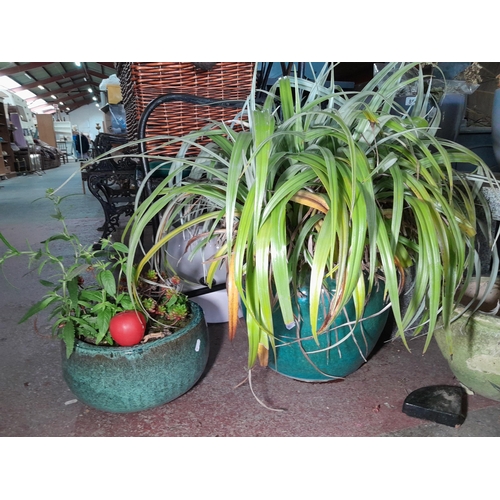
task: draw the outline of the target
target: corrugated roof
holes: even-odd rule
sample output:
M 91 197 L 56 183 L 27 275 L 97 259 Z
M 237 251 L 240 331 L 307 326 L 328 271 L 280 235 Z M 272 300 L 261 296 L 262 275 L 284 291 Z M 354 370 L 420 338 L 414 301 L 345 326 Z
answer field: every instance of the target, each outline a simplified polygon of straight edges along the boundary
M 115 73 L 114 62 L 80 62 L 79 66 L 74 62 L 0 62 L 0 77 L 7 76 L 21 86 L 10 89 L 16 93 L 28 90 L 36 95 L 28 98 L 23 97 L 29 104 L 37 99 L 43 99 L 49 104 L 57 105 L 61 109 L 68 112 L 93 102 L 94 95 L 100 103 L 99 85 L 102 81 Z M 37 111 L 33 112 L 52 112 L 50 111 Z

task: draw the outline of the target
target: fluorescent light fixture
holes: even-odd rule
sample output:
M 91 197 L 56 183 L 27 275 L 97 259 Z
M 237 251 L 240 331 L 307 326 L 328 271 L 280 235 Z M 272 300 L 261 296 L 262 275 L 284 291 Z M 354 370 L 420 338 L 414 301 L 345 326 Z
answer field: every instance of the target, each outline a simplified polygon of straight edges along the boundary
M 75 65 L 80 66 L 81 66 L 81 63 L 79 62 L 75 62 Z
M 58 98 L 54 95 L 51 95 L 51 98 L 56 99 Z
M 67 109 L 65 110 L 70 111 L 70 108 L 68 107 L 65 108 Z
M 94 105 L 97 107 L 99 107 L 99 104 L 97 103 Z
M 42 89 L 43 90 L 47 90 L 41 85 L 39 85 L 38 88 Z
M 93 93 L 93 90 L 90 88 L 87 90 L 91 93 Z
M 91 98 L 95 101 L 97 101 L 97 97 L 95 96 L 94 96 Z
M 25 72 L 26 73 L 24 73 L 26 77 L 32 80 L 34 79 L 29 75 L 29 74 Z
M 62 107 L 64 104 L 63 102 L 59 102 L 59 103 Z

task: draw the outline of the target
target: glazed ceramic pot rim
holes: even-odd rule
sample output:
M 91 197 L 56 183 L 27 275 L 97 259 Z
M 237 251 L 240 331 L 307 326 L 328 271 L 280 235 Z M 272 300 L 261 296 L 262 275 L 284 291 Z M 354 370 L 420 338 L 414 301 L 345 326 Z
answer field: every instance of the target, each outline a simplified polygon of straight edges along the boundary
M 203 320 L 202 308 L 193 301 L 189 301 L 191 309 L 191 319 L 189 323 L 175 333 L 153 341 L 128 347 L 118 346 L 105 346 L 92 344 L 78 339 L 75 340 L 75 349 L 77 346 L 79 350 L 86 350 L 94 352 L 98 351 L 102 354 L 117 354 L 124 355 L 131 353 L 147 351 L 153 349 L 180 337 L 192 329 Z

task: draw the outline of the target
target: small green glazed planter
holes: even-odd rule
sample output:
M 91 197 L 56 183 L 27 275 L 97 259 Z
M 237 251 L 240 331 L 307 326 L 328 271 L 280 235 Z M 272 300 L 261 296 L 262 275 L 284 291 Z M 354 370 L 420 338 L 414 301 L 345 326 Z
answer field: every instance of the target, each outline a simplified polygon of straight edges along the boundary
M 184 394 L 195 385 L 201 376 L 207 364 L 209 351 L 208 330 L 202 309 L 196 303 L 190 302 L 192 317 L 190 324 L 171 335 L 151 342 L 130 347 L 115 347 L 97 346 L 80 341 L 76 342 L 74 352 L 67 359 L 64 344 L 61 349 L 63 376 L 70 389 L 80 401 L 99 410 L 116 413 L 128 413 L 141 411 L 160 406 L 173 400 Z
M 384 310 L 384 284 L 380 282 L 374 288 L 367 303 L 362 321 L 354 327 L 352 321 L 355 317 L 354 302 L 350 301 L 328 331 L 318 335 L 319 345 L 312 337 L 310 325 L 308 287 L 300 287 L 294 311 L 295 316 L 301 316 L 298 326 L 290 331 L 286 329 L 279 310 L 273 311 L 274 336 L 276 340 L 276 358 L 271 348 L 269 352 L 269 367 L 279 373 L 294 379 L 307 382 L 325 382 L 348 376 L 362 366 L 367 360 L 383 332 L 389 315 L 389 309 Z M 324 307 L 328 307 L 328 293 L 322 291 L 322 301 Z M 324 319 L 324 312 L 320 306 L 317 325 L 321 325 Z M 334 280 L 329 280 L 329 292 L 333 292 L 335 288 Z

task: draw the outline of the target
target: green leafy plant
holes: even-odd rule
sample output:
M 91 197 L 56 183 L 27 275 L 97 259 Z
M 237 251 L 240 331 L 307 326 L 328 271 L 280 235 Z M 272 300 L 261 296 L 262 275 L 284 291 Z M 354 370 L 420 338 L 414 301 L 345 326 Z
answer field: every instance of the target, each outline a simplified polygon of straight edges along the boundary
M 25 256 L 29 258 L 29 268 L 37 267 L 38 274 L 42 275 L 49 266 L 54 272 L 46 279 L 40 279 L 40 283 L 49 289 L 39 302 L 30 307 L 19 322 L 24 322 L 44 310 L 49 310 L 48 320 L 52 320 L 52 334 L 64 341 L 68 358 L 73 351 L 75 339 L 101 345 L 115 345 L 109 331 L 109 323 L 113 316 L 122 311 L 137 309 L 142 306 L 132 300 L 127 288 L 124 284 L 117 286 L 123 279 L 123 268 L 127 260 L 128 247 L 123 243 L 103 239 L 100 250 L 95 250 L 92 245 L 83 245 L 77 235 L 70 233 L 60 208 L 61 203 L 66 197 L 57 196 L 52 189 L 47 191 L 46 197 L 54 203 L 55 213 L 51 216 L 61 222 L 62 231 L 46 239 L 38 250 L 29 246 L 27 250 L 19 250 L 12 246 L 0 232 L 0 239 L 8 249 L 0 257 L 0 266 L 7 260 L 13 257 Z M 170 293 L 170 301 L 162 301 L 165 312 L 165 323 L 171 327 L 180 321 L 179 305 L 185 303 L 185 317 L 188 313 L 185 296 L 180 292 L 179 288 L 167 287 L 162 294 Z M 52 249 L 57 242 L 64 242 L 72 252 L 71 256 L 61 255 Z M 151 290 L 142 288 L 141 294 L 146 295 Z M 178 315 L 173 318 L 174 312 Z
M 159 332 L 169 331 L 172 327 L 183 327 L 188 319 L 190 310 L 187 296 L 180 291 L 181 281 L 177 276 L 169 278 L 163 273 L 159 273 L 154 270 L 150 269 L 142 273 L 137 285 L 138 295 L 141 299 L 141 306 L 143 310 L 151 319 L 151 323 L 150 334 L 156 334 Z
M 310 325 L 315 339 L 335 320 L 349 300 L 355 301 L 356 321 L 360 321 L 370 292 L 378 279 L 383 279 L 398 331 L 405 345 L 408 331 L 419 332 L 425 323 L 428 327 L 427 347 L 440 317 L 447 331 L 454 315 L 454 306 L 480 269 L 476 233 L 481 226 L 485 235 L 492 235 L 491 210 L 480 189 L 485 185 L 498 185 L 488 167 L 475 153 L 457 143 L 435 137 L 442 116 L 432 94 L 432 76 L 423 71 L 422 63 L 391 63 L 384 67 L 361 91 L 348 92 L 334 86 L 336 65 L 327 66 L 311 81 L 295 77 L 278 79 L 263 102 L 256 100 L 256 88 L 249 97 L 239 131 L 222 122 L 182 138 L 184 144 L 194 145 L 200 136 L 211 138 L 211 148 L 197 144 L 206 161 L 200 163 L 196 158 L 148 156 L 157 161 L 172 162 L 172 171 L 136 209 L 126 230 L 132 254 L 141 246 L 142 233 L 154 217 L 161 215 L 162 223 L 154 244 L 135 268 L 129 256 L 126 269 L 127 282 L 134 297 L 141 272 L 181 231 L 203 224 L 205 231 L 197 236 L 197 250 L 217 235 L 222 241 L 219 251 L 213 255 L 207 278 L 209 284 L 218 265 L 227 265 L 230 337 L 236 332 L 238 300 L 245 305 L 249 345 L 248 365 L 252 368 L 258 357 L 265 366 L 269 349 L 274 347 L 272 309 L 279 305 L 285 324 L 292 328 L 296 321 L 293 312 L 294 295 L 304 282 L 310 285 Z M 317 325 L 322 286 L 328 278 L 338 283 L 323 324 Z M 408 268 L 416 269 L 411 300 L 405 312 L 400 308 L 400 295 Z M 410 86 L 417 93 L 410 109 L 403 108 L 396 99 Z M 495 245 L 491 239 L 488 244 L 493 256 L 492 277 L 499 271 Z M 462 162 L 474 166 L 474 172 L 462 172 L 454 167 Z M 188 169 L 198 175 L 184 177 L 178 173 Z M 180 141 L 165 136 L 165 141 Z

